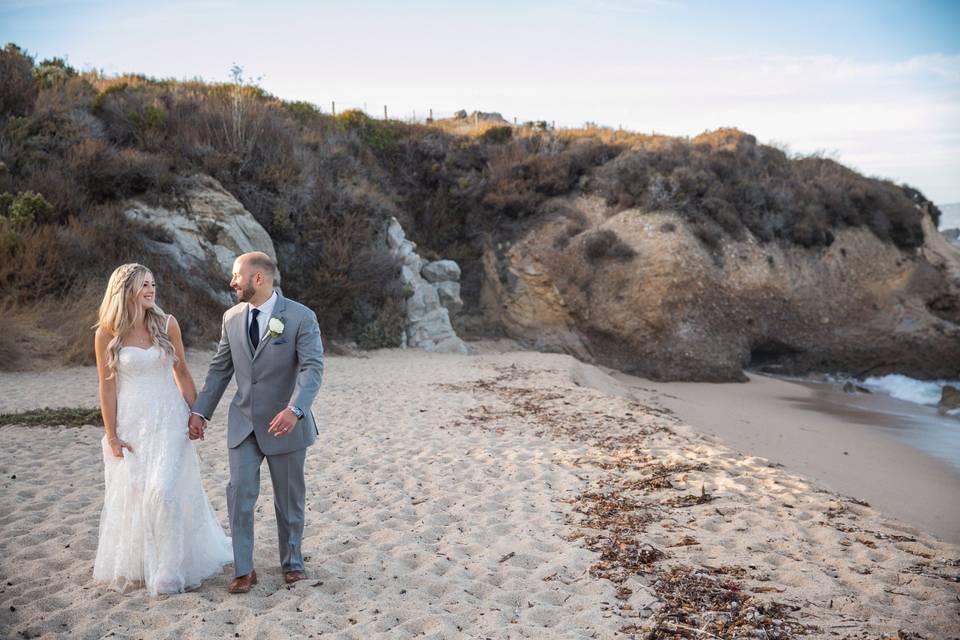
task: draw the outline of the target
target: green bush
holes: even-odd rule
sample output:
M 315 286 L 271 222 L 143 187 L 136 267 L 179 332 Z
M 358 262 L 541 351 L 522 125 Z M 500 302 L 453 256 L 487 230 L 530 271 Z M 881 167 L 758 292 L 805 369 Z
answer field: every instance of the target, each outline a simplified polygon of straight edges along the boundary
M 405 320 L 402 304 L 390 300 L 381 311 L 377 318 L 363 327 L 356 337 L 357 345 L 362 349 L 394 348 L 402 346 L 404 338 Z
M 41 194 L 28 191 L 17 193 L 9 206 L 8 216 L 12 224 L 16 227 L 22 228 L 35 222 L 42 223 L 50 221 L 54 212 L 54 208 Z
M 58 57 L 49 59 L 45 59 L 34 68 L 33 72 L 39 83 L 45 87 L 50 87 L 57 83 L 63 82 L 78 75 L 76 70 L 72 67 L 63 59 Z

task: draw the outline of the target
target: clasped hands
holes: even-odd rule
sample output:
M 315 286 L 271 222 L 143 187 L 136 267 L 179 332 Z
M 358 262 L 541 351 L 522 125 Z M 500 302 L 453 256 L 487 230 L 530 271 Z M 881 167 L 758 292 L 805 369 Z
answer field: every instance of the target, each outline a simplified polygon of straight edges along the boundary
M 290 408 L 285 408 L 278 413 L 271 421 L 267 432 L 277 437 L 285 436 L 290 433 L 296 425 L 298 421 L 297 417 Z M 202 417 L 194 413 L 189 416 L 188 424 L 189 440 L 203 440 L 207 421 Z

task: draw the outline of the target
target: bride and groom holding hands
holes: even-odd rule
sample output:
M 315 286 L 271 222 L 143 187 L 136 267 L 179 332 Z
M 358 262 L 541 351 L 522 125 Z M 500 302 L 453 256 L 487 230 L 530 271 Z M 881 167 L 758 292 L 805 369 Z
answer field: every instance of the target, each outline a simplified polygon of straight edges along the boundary
M 106 485 L 93 578 L 123 592 L 143 585 L 150 594 L 181 592 L 195 587 L 233 561 L 235 576 L 227 588 L 232 593 L 246 593 L 258 580 L 253 564 L 254 508 L 260 491 L 260 470 L 265 457 L 272 479 L 281 568 L 287 585 L 306 578 L 302 550 L 305 504 L 304 466 L 306 451 L 319 434 L 310 408 L 321 386 L 324 363 L 319 326 L 314 312 L 274 290 L 277 266 L 268 255 L 256 251 L 236 258 L 230 284 L 239 302 L 224 313 L 220 341 L 199 394 L 187 367 L 179 323 L 156 304 L 156 283 L 149 269 L 140 264 L 123 264 L 112 273 L 100 307 L 95 340 L 101 409 L 106 433 L 102 441 Z M 207 424 L 232 378 L 236 378 L 237 392 L 229 407 L 227 437 L 230 480 L 226 489 L 231 538 L 225 534 L 202 487 L 198 457 L 193 442 L 204 438 Z

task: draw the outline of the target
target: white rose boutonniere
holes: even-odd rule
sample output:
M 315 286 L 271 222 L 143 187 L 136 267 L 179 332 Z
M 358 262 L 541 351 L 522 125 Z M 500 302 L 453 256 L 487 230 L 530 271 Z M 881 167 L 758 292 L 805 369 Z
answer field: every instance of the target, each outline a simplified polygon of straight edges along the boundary
M 284 329 L 284 324 L 280 319 L 276 318 L 270 318 L 268 325 L 268 333 L 271 338 L 275 338 L 280 336 Z

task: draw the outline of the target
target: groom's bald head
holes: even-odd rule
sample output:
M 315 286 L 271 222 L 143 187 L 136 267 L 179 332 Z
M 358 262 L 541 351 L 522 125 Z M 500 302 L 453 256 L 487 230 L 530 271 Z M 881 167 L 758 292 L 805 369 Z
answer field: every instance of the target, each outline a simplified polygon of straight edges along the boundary
M 258 272 L 262 274 L 265 279 L 272 285 L 277 275 L 277 268 L 276 264 L 272 258 L 264 252 L 255 251 L 242 254 L 236 259 L 235 266 L 244 267 L 248 267 L 252 276 Z
M 273 259 L 263 252 L 249 252 L 239 256 L 234 260 L 231 286 L 236 292 L 239 302 L 250 302 L 257 305 L 270 296 L 273 290 L 274 282 L 277 276 L 277 266 Z

